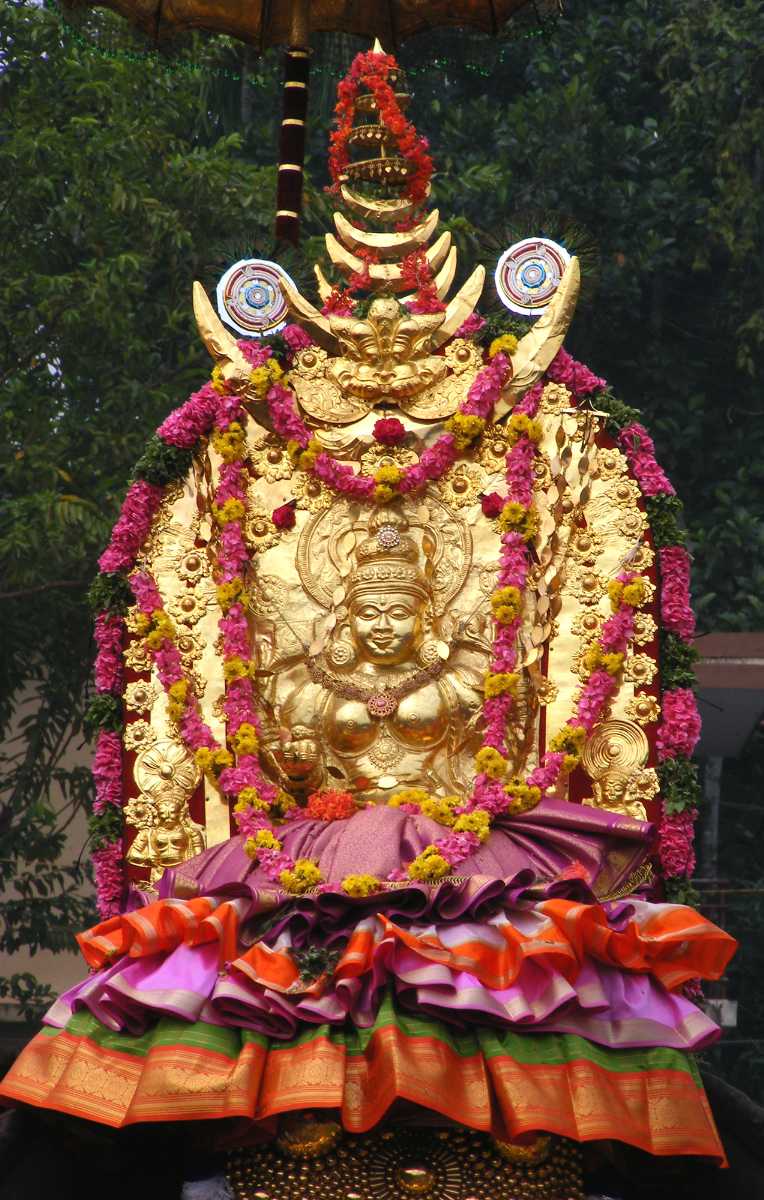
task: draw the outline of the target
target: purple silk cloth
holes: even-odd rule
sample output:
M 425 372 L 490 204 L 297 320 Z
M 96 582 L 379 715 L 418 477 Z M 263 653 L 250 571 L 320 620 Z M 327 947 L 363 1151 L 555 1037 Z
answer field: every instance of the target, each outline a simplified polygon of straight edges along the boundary
M 637 870 L 647 855 L 651 825 L 619 814 L 547 798 L 528 814 L 497 820 L 487 842 L 455 869 L 459 876 L 487 876 L 505 880 L 525 871 L 541 881 L 550 881 L 568 868 L 576 868 L 591 887 L 611 894 Z M 409 815 L 396 808 L 379 806 L 363 809 L 347 821 L 325 822 L 304 817 L 292 821 L 281 833 L 284 851 L 295 859 L 303 857 L 317 861 L 326 880 L 339 883 L 347 874 L 368 873 L 384 879 L 446 833 L 443 826 L 426 817 Z M 166 872 L 160 886 L 160 897 L 173 896 L 180 881 L 196 884 L 201 893 L 240 881 L 254 887 L 273 888 L 273 883 L 249 859 L 238 836 L 205 851 L 192 860 Z M 597 887 L 606 880 L 606 888 Z
M 458 868 L 458 877 L 429 887 L 412 881 L 368 898 L 350 898 L 335 887 L 309 896 L 288 897 L 248 858 L 238 835 L 164 874 L 159 898 L 207 894 L 233 901 L 241 919 L 239 955 L 256 941 L 286 956 L 310 945 L 341 950 L 354 930 L 364 930 L 374 941 L 373 957 L 361 974 L 337 979 L 330 974 L 316 987 L 276 988 L 226 964 L 222 971 L 217 942 L 193 946 L 182 944 L 168 952 L 140 958 L 123 957 L 64 993 L 46 1016 L 46 1023 L 62 1027 L 76 1010 L 87 1009 L 110 1029 L 141 1035 L 160 1015 L 250 1029 L 278 1040 L 293 1038 L 308 1024 L 371 1026 L 387 990 L 403 1008 L 464 1028 L 475 1023 L 534 1032 L 573 1033 L 609 1047 L 663 1046 L 685 1050 L 703 1047 L 718 1037 L 718 1027 L 683 996 L 668 992 L 651 974 L 631 973 L 585 956 L 571 978 L 543 956 L 524 959 L 510 987 L 492 988 L 471 974 L 425 956 L 385 927 L 385 920 L 426 939 L 429 930 L 449 946 L 474 940 L 501 946 L 500 924 L 505 921 L 531 940 L 543 921 L 537 901 L 557 895 L 597 904 L 593 890 L 612 892 L 637 869 L 647 854 L 651 825 L 614 814 L 557 800 L 546 800 L 529 814 L 496 823 L 488 841 Z M 363 809 L 347 821 L 323 822 L 300 816 L 282 830 L 283 849 L 294 858 L 308 857 L 319 863 L 325 879 L 337 884 L 346 874 L 369 873 L 383 879 L 444 834 L 443 827 L 429 819 L 385 806 Z M 602 903 L 602 911 L 610 928 L 621 930 L 646 902 L 629 899 Z

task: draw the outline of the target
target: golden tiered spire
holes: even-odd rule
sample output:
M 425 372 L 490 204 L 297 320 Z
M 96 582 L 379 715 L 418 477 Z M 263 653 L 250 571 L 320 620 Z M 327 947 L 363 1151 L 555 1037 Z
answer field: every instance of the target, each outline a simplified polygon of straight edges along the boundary
M 343 363 L 365 363 L 364 370 L 373 372 L 374 364 L 368 361 L 370 346 L 386 344 L 379 304 L 412 301 L 415 296 L 402 294 L 406 286 L 403 263 L 408 255 L 422 251 L 431 272 L 433 288 L 446 310 L 439 313 L 401 312 L 396 322 L 406 329 L 407 371 L 421 374 L 422 388 L 434 379 L 432 352 L 452 338 L 475 309 L 484 287 L 485 269 L 479 265 L 449 301 L 448 294 L 456 274 L 458 253 L 447 231 L 433 241 L 440 215 L 435 208 L 409 228 L 399 228 L 425 205 L 430 194 L 429 182 L 415 201 L 410 195 L 389 195 L 405 189 L 412 167 L 398 152 L 397 139 L 379 119 L 377 100 L 370 89 L 355 96 L 354 113 L 362 118 L 348 133 L 346 145 L 360 150 L 365 157 L 347 163 L 338 180 L 339 194 L 350 214 L 376 227 L 370 230 L 339 212 L 334 213 L 335 232 L 326 233 L 326 249 L 332 265 L 349 280 L 362 275 L 374 304 L 366 318 L 324 314 L 285 279 L 281 284 L 292 318 L 312 335 L 317 344 L 338 358 L 334 372 L 341 392 L 355 388 L 355 369 L 341 370 Z M 561 345 L 575 307 L 580 277 L 577 259 L 572 259 L 549 308 L 521 341 L 513 358 L 513 379 L 498 407 L 502 413 L 543 373 Z M 232 379 L 248 380 L 248 367 L 232 336 L 223 329 L 200 285 L 194 285 L 194 307 L 204 342 Z M 386 76 L 400 110 L 409 102 L 402 71 L 394 65 Z M 321 302 L 325 305 L 334 291 L 318 263 L 314 267 Z M 377 39 L 371 53 L 385 54 Z M 373 158 L 367 154 L 371 146 L 379 151 Z M 375 188 L 378 195 L 369 195 L 362 189 Z M 442 358 L 435 363 L 445 371 Z

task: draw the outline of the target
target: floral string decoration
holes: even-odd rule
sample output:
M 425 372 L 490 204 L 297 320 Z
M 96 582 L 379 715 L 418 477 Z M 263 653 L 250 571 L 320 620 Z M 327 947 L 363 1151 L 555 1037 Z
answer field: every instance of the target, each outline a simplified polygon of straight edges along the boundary
M 408 165 L 404 194 L 415 210 L 421 208 L 426 198 L 433 169 L 427 141 L 404 116 L 389 80 L 390 74 L 399 71 L 398 63 L 392 55 L 370 51 L 355 56 L 348 73 L 338 86 L 338 99 L 335 108 L 335 127 L 330 136 L 328 165 L 334 191 L 338 189 L 349 163 L 349 141 L 353 128 L 356 98 L 363 86 L 373 94 L 381 124 L 395 139 L 398 152 Z
M 242 600 L 250 557 L 244 534 L 247 505 L 244 424 L 247 415 L 218 379 L 212 382 L 220 398 L 210 441 L 222 460 L 211 510 L 219 530 L 215 571 L 225 686 L 223 710 L 226 721 L 227 745 L 221 745 L 201 716 L 198 699 L 183 669 L 174 624 L 166 612 L 155 582 L 147 572 L 136 572 L 130 579 L 139 610 L 138 624 L 169 700 L 168 713 L 201 769 L 234 801 L 234 812 L 247 849 L 269 877 L 289 891 L 303 891 L 322 880 L 316 865 L 284 855 L 271 818 L 285 816 L 295 803 L 263 775 L 258 758 L 260 727 L 253 685 L 254 668 L 248 624 Z M 262 395 L 283 372 L 273 357 L 263 348 L 253 368 L 249 384 Z
M 658 844 L 658 856 L 664 878 L 679 885 L 691 875 L 695 865 L 694 824 L 697 818 L 697 779 L 690 760 L 700 736 L 701 723 L 694 691 L 691 686 L 671 686 L 662 691 L 661 718 L 656 738 L 662 799 Z M 690 601 L 690 559 L 684 545 L 678 544 L 681 536 L 678 527 L 667 543 L 658 547 L 660 589 L 659 598 L 662 627 L 676 658 L 691 659 L 695 620 Z M 655 458 L 654 443 L 640 422 L 632 421 L 619 432 L 618 440 L 644 495 L 655 504 L 673 500 L 675 490 Z
M 334 491 L 351 499 L 388 504 L 397 497 L 423 490 L 429 482 L 438 481 L 453 466 L 459 454 L 471 448 L 481 437 L 503 388 L 511 376 L 511 362 L 508 354 L 499 348 L 474 379 L 467 396 L 454 415 L 445 423 L 446 431 L 421 456 L 418 462 L 402 468 L 392 464 L 382 465 L 374 474 L 356 473 L 349 465 L 339 462 L 325 449 L 300 417 L 295 396 L 281 379 L 273 383 L 266 395 L 270 415 L 276 432 L 287 441 L 291 459 L 298 468 L 311 473 Z M 385 421 L 382 437 L 391 436 L 390 427 Z
M 447 306 L 438 296 L 431 265 L 424 249 L 420 247 L 405 257 L 401 264 L 401 277 L 404 287 L 414 292 L 413 298 L 404 305 L 411 312 L 417 314 L 428 314 L 444 312 Z

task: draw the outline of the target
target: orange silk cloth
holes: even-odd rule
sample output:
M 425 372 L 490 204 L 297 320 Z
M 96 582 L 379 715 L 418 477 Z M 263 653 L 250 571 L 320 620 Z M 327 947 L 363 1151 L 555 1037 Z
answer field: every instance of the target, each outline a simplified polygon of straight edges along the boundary
M 613 927 L 603 906 L 562 899 L 549 899 L 520 907 L 522 930 L 507 917 L 494 919 L 491 938 L 481 938 L 478 926 L 471 922 L 456 926 L 456 934 L 445 925 L 431 926 L 426 932 L 406 930 L 382 914 L 357 923 L 332 974 L 336 980 L 361 975 L 369 968 L 376 938 L 370 926 L 379 921 L 386 936 L 398 939 L 426 959 L 473 975 L 488 988 L 510 987 L 527 959 L 538 958 L 570 980 L 575 978 L 585 956 L 626 971 L 648 973 L 671 991 L 693 978 L 719 979 L 736 948 L 735 940 L 688 906 L 630 901 L 630 917 Z M 89 967 L 98 969 L 125 955 L 135 958 L 170 952 L 180 945 L 219 944 L 220 960 L 259 982 L 283 991 L 296 985 L 300 972 L 288 951 L 276 951 L 261 941 L 245 951 L 240 942 L 240 924 L 249 911 L 250 900 L 202 897 L 188 900 L 172 899 L 158 901 L 134 912 L 111 918 L 78 935 L 78 942 Z

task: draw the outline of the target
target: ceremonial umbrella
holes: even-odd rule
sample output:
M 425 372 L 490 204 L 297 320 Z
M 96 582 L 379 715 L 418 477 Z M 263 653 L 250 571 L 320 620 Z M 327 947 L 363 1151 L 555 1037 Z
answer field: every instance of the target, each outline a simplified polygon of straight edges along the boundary
M 538 18 L 560 8 L 563 0 L 94 0 L 63 0 L 65 9 L 74 10 L 103 7 L 114 10 L 158 44 L 179 33 L 197 29 L 229 35 L 263 51 L 273 45 L 286 45 L 283 115 L 280 142 L 276 224 L 276 236 L 297 242 L 301 201 L 311 32 L 342 32 L 362 37 L 377 38 L 390 50 L 410 35 L 445 26 L 467 26 L 494 34 L 521 10 L 528 10 Z

